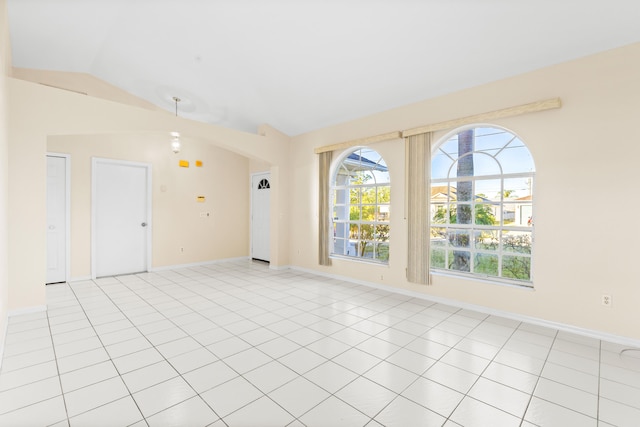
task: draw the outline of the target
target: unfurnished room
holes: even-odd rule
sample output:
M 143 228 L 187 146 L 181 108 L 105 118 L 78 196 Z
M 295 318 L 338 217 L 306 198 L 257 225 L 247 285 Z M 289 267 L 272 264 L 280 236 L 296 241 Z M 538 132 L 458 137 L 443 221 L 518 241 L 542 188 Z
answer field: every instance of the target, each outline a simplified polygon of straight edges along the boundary
M 640 426 L 640 232 L 639 137 L 635 131 L 640 114 L 640 1 L 573 0 L 528 2 L 509 0 L 0 0 L 0 426 L 410 427 Z

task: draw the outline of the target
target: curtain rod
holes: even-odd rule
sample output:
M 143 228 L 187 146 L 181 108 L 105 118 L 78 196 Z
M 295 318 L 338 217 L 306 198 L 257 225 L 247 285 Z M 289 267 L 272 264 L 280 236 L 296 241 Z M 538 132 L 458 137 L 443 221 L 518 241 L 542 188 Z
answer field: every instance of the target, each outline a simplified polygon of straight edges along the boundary
M 387 133 L 374 136 L 357 139 L 334 144 L 315 148 L 315 153 L 319 154 L 324 152 L 338 150 L 360 145 L 365 145 L 378 142 L 389 140 L 402 138 L 402 133 L 399 131 L 395 131 L 393 132 Z
M 315 148 L 314 152 L 318 154 L 329 151 L 338 150 L 360 145 L 365 145 L 373 143 L 395 139 L 404 138 L 418 134 L 443 130 L 478 122 L 483 122 L 525 114 L 561 108 L 562 104 L 560 98 L 552 98 L 545 100 L 529 103 L 465 117 L 436 123 L 402 131 L 396 131 L 369 137 L 361 138 L 325 146 Z
M 402 132 L 402 136 L 406 137 L 423 133 L 431 132 L 453 128 L 477 122 L 482 122 L 494 120 L 502 118 L 512 117 L 524 114 L 538 112 L 553 109 L 557 109 L 561 107 L 561 101 L 559 97 L 545 100 L 488 112 L 446 121 L 410 129 Z

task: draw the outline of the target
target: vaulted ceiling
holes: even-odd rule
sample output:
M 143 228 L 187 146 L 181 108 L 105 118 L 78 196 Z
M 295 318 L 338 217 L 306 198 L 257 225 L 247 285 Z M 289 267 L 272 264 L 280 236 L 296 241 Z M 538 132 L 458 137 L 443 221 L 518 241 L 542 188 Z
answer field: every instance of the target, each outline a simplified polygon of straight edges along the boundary
M 7 0 L 13 67 L 88 73 L 171 112 L 175 108 L 173 97 L 181 98 L 179 116 L 253 133 L 264 122 L 292 136 L 590 54 L 640 41 L 640 0 L 198 0 Z

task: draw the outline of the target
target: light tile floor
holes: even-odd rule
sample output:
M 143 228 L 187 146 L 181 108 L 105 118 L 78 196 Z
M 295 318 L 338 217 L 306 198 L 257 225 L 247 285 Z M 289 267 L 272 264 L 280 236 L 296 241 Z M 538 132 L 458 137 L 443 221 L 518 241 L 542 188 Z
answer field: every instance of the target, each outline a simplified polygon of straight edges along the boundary
M 640 351 L 623 351 L 619 345 L 354 284 L 290 270 L 274 271 L 259 262 L 239 261 L 199 267 L 47 286 L 48 311 L 10 318 L 0 378 L 0 426 L 322 426 L 628 426 L 640 426 Z

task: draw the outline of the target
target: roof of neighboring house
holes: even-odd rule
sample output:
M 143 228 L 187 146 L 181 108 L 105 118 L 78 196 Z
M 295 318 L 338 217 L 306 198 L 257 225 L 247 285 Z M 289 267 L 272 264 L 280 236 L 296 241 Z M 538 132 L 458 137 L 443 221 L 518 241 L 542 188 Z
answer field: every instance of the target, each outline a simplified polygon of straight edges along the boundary
M 449 190 L 449 186 L 432 186 L 431 189 L 431 197 L 433 197 L 439 194 L 445 195 L 446 196 L 447 195 Z M 451 187 L 451 190 L 453 194 L 454 194 L 458 193 L 455 187 Z
M 358 154 L 358 150 L 349 154 L 345 159 L 345 161 L 353 165 L 359 165 L 366 166 L 361 169 L 368 169 L 377 170 L 385 172 L 389 170 L 384 164 L 380 164 Z

